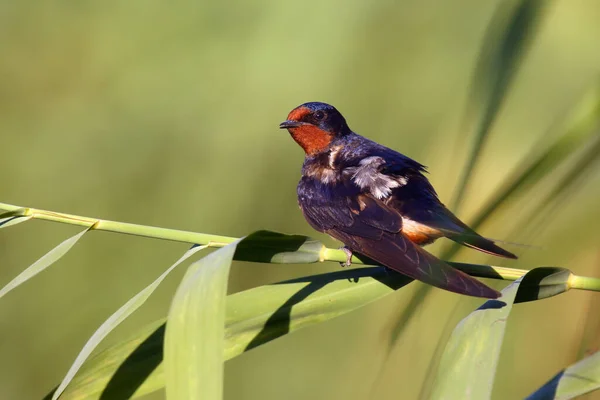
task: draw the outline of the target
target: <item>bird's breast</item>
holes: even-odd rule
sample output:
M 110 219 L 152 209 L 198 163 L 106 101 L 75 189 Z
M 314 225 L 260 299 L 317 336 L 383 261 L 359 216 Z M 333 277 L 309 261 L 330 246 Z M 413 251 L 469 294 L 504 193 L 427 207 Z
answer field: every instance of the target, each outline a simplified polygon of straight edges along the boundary
M 337 159 L 341 146 L 333 146 L 329 151 L 313 157 L 306 161 L 303 167 L 303 176 L 315 180 L 324 185 L 330 185 L 338 183 L 342 177 L 341 171 L 338 168 Z
M 305 168 L 304 172 L 304 176 L 311 178 L 317 181 L 322 184 L 326 185 L 330 184 L 334 184 L 338 182 L 340 178 L 339 172 L 335 169 L 327 166 L 317 165 L 312 165 Z

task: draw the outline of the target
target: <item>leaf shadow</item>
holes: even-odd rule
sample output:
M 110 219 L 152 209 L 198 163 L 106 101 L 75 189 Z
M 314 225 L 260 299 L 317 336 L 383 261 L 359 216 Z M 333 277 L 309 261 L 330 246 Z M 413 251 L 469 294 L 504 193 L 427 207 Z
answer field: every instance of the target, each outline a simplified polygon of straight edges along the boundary
M 556 394 L 558 387 L 560 381 L 566 370 L 562 370 L 535 392 L 529 396 L 524 400 L 550 400 L 555 399 Z
M 503 301 L 492 299 L 494 300 L 489 300 L 487 301 L 478 308 L 477 309 L 477 310 L 496 309 L 500 309 L 506 306 L 508 304 Z
M 99 397 L 99 400 L 124 400 L 131 399 L 135 393 L 142 385 L 150 375 L 163 361 L 163 345 L 166 323 L 163 323 L 130 353 L 117 369 L 108 382 Z M 52 397 L 58 386 L 44 397 L 43 400 L 51 400 Z
M 130 399 L 136 391 L 146 380 L 150 375 L 163 361 L 163 345 L 166 323 L 161 325 L 138 346 L 124 361 L 119 367 L 109 381 L 99 397 L 100 400 L 122 400 Z
M 322 274 L 285 281 L 277 284 L 286 284 L 302 282 L 309 282 L 308 285 L 299 290 L 284 302 L 268 319 L 261 330 L 246 347 L 244 351 L 248 351 L 265 343 L 289 333 L 290 329 L 292 307 L 298 304 L 314 293 L 328 284 L 338 280 L 349 280 L 357 283 L 362 278 L 370 277 L 389 287 L 395 291 L 413 281 L 413 279 L 383 267 L 365 267 Z

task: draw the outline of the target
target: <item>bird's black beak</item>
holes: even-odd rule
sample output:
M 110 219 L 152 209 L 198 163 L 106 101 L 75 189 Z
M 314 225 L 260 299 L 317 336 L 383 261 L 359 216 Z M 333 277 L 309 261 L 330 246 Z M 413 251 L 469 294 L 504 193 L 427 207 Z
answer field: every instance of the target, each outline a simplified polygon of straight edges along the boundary
M 289 120 L 287 120 L 281 123 L 280 122 L 279 128 L 281 129 L 294 128 L 299 127 L 305 124 L 304 122 Z

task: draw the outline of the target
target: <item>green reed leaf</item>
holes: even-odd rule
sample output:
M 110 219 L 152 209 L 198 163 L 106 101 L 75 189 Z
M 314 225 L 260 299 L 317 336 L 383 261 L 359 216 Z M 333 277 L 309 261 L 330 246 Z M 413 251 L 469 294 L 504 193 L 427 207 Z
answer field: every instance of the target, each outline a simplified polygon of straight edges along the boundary
M 522 278 L 502 290 L 502 296 L 495 300 L 488 300 L 480 307 L 465 318 L 455 327 L 445 348 L 433 386 L 432 399 L 464 400 L 473 399 L 485 399 L 490 398 L 497 364 L 503 340 L 507 319 L 510 312 Z
M 40 258 L 21 273 L 0 290 L 0 298 L 47 268 L 64 256 L 75 244 L 90 228 L 88 228 L 64 241 Z
M 199 251 L 204 249 L 208 246 L 194 246 L 150 284 L 128 301 L 107 319 L 94 333 L 86 343 L 78 355 L 64 378 L 52 396 L 52 400 L 57 400 L 75 376 L 83 364 L 88 358 L 93 351 L 104 339 L 112 331 L 122 322 L 146 302 L 146 301 L 172 270 Z
M 222 399 L 223 391 L 223 377 L 224 361 L 223 356 L 225 321 L 225 303 L 229 273 L 237 243 L 235 242 L 215 251 L 190 266 L 173 299 L 169 310 L 164 349 L 165 357 L 166 393 L 168 399 Z

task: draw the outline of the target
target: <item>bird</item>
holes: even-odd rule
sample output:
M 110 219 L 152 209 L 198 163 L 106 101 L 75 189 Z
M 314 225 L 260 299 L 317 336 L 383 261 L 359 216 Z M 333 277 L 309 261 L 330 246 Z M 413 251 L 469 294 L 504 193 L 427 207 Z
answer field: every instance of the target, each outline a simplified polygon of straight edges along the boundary
M 297 189 L 298 204 L 306 220 L 314 229 L 342 242 L 347 259 L 343 265 L 350 266 L 352 254 L 365 256 L 390 269 L 433 286 L 464 295 L 493 299 L 500 296 L 499 292 L 436 257 L 421 247 L 445 237 L 462 245 L 496 256 L 513 259 L 518 257 L 496 245 L 492 240 L 482 237 L 460 220 L 443 204 L 426 176 L 426 167 L 411 158 L 353 132 L 340 112 L 333 106 L 320 102 L 307 102 L 293 109 L 279 127 L 287 130 L 295 142 L 304 150 L 305 156 Z

